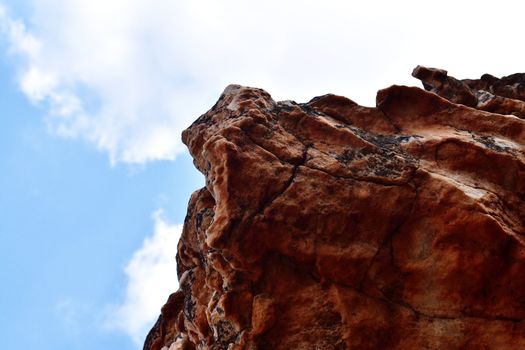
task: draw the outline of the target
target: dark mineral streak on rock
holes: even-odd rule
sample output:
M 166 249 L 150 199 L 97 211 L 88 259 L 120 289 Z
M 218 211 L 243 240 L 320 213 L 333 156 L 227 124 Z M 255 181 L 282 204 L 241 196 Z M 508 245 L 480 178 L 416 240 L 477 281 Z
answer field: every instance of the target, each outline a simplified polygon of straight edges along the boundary
M 191 152 L 196 167 L 206 176 L 206 187 L 192 194 L 177 256 L 180 289 L 170 297 L 143 348 L 149 350 L 204 349 L 525 349 L 525 94 L 525 74 L 516 74 L 499 79 L 485 74 L 480 80 L 456 80 L 442 70 L 417 66 L 412 75 L 422 80 L 426 90 L 396 85 L 378 92 L 376 108 L 363 107 L 344 97 L 326 94 L 302 105 L 291 101 L 276 102 L 263 90 L 233 85 L 227 87 L 215 106 L 183 133 L 183 140 Z

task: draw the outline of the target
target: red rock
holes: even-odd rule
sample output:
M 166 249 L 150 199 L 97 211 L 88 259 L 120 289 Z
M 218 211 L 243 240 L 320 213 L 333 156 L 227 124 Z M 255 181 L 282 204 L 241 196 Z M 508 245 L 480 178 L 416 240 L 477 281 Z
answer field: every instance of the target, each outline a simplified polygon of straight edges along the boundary
M 263 90 L 232 85 L 226 89 L 215 106 L 183 133 L 183 140 L 194 158 L 195 166 L 206 176 L 206 187 L 192 194 L 177 257 L 180 289 L 170 297 L 143 348 L 150 350 L 201 349 L 525 349 L 525 127 L 521 76 L 462 81 L 449 77 L 445 71 L 418 67 L 414 74 L 423 80 L 426 87 L 442 96 L 416 88 L 394 86 L 378 92 L 376 109 L 363 107 L 346 98 L 327 94 L 302 105 L 291 101 L 276 102 Z
M 499 79 L 488 74 L 483 75 L 480 80 L 466 79 L 461 81 L 449 76 L 446 71 L 438 69 L 419 66 L 413 70 L 413 76 L 421 80 L 426 89 L 439 95 L 453 102 L 462 104 L 486 111 L 502 114 L 512 114 L 521 118 L 525 118 L 525 73 L 521 73 L 515 74 Z

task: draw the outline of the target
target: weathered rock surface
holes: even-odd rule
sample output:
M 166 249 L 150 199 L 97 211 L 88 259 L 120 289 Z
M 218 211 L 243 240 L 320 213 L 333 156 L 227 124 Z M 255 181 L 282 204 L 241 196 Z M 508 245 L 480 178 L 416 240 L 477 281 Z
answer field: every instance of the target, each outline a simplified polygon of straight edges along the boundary
M 502 114 L 511 114 L 521 118 L 525 118 L 525 73 L 518 73 L 499 79 L 489 74 L 485 74 L 478 80 L 469 79 L 459 80 L 449 76 L 445 70 L 417 66 L 413 72 L 413 76 L 421 80 L 426 90 L 433 92 L 455 103 L 463 104 L 472 107 L 486 111 Z
M 182 134 L 192 155 L 196 166 L 206 177 L 206 187 L 193 194 L 177 254 L 180 290 L 171 295 L 145 345 L 146 350 L 211 349 L 525 349 L 525 165 L 524 74 L 498 79 L 487 75 L 478 80 L 455 80 L 442 71 L 419 67 L 413 72 L 429 89 L 444 97 L 414 87 L 394 86 L 378 92 L 376 108 L 363 107 L 342 96 L 324 95 L 302 105 L 291 101 L 276 102 L 263 90 L 232 85 L 226 89 L 215 106 Z

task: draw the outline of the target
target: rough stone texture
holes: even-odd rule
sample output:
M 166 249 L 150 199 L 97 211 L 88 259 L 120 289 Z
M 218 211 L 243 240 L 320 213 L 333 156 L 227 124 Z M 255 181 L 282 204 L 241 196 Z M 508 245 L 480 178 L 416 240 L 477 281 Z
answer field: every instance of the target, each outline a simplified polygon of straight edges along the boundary
M 206 187 L 192 194 L 177 256 L 180 289 L 171 295 L 145 345 L 146 350 L 207 349 L 525 349 L 525 165 L 524 74 L 498 79 L 485 75 L 479 80 L 457 80 L 447 76 L 446 71 L 417 67 L 413 74 L 422 79 L 426 88 L 444 97 L 414 87 L 394 86 L 378 92 L 376 108 L 363 107 L 342 96 L 324 95 L 302 105 L 291 101 L 276 102 L 263 90 L 232 85 L 226 88 L 216 105 L 183 133 L 183 140 L 192 154 L 196 166 L 206 177 Z
M 466 79 L 461 81 L 447 75 L 447 71 L 439 69 L 417 66 L 413 72 L 413 76 L 421 80 L 426 90 L 433 92 L 455 103 L 463 104 L 472 107 L 486 111 L 502 114 L 511 114 L 521 118 L 525 118 L 525 73 L 518 73 L 499 79 L 489 74 L 485 74 L 478 80 Z

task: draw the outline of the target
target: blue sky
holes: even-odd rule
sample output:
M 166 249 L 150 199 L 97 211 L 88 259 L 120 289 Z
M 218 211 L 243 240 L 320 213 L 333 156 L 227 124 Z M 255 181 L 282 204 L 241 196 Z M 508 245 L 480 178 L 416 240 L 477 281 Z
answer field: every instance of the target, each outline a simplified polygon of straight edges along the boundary
M 417 64 L 444 68 L 457 77 L 477 77 L 486 72 L 501 76 L 525 70 L 523 60 L 525 48 L 521 43 L 523 5 L 509 1 L 443 2 L 426 5 L 420 1 L 381 1 L 358 4 L 346 1 L 303 1 L 179 0 L 111 0 L 0 0 L 0 282 L 0 336 L 2 349 L 13 350 L 25 347 L 47 350 L 76 349 L 140 349 L 143 338 L 168 295 L 177 286 L 174 255 L 189 196 L 204 183 L 180 139 L 180 132 L 213 104 L 227 84 L 237 83 L 265 88 L 278 100 L 291 99 L 304 102 L 315 96 L 330 92 L 347 96 L 364 105 L 374 105 L 376 90 L 394 84 L 420 85 L 409 74 Z
M 153 233 L 153 211 L 163 208 L 165 221 L 181 223 L 184 218 L 187 201 L 192 191 L 202 185 L 202 176 L 194 170 L 186 153 L 173 162 L 158 162 L 136 169 L 126 165 L 111 167 L 107 155 L 97 151 L 84 142 L 76 142 L 50 135 L 42 123 L 42 109 L 30 105 L 14 84 L 10 65 L 3 60 L 0 69 L 0 149 L 0 277 L 3 287 L 0 292 L 2 349 L 19 349 L 23 338 L 23 346 L 46 349 L 125 349 L 135 347 L 125 333 L 112 331 L 105 326 L 106 310 L 122 301 L 126 287 L 126 277 L 123 270 L 134 251 L 140 248 L 145 237 Z M 171 249 L 174 257 L 176 249 L 173 245 Z

